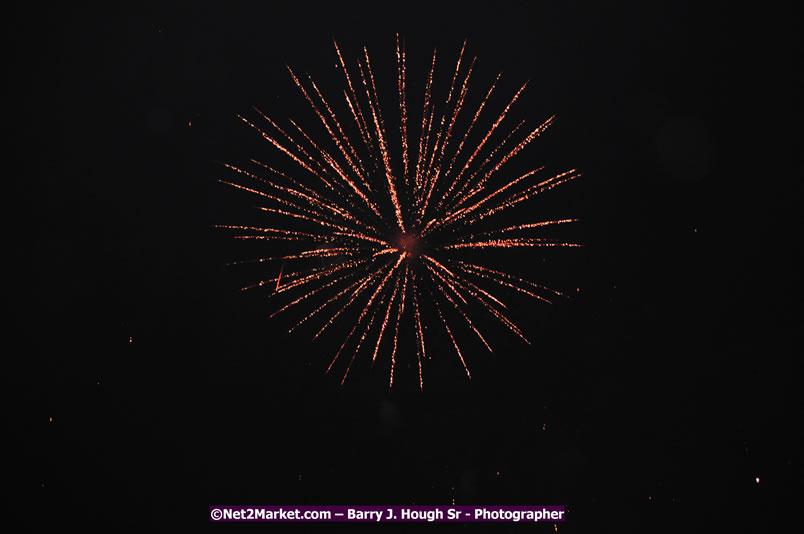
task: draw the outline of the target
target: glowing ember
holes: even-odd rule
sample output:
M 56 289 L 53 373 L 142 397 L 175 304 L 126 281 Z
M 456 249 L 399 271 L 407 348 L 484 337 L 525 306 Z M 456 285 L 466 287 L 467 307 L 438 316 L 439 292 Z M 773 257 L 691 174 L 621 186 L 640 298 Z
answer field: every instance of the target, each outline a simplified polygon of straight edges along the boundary
M 464 324 L 491 352 L 491 347 L 470 316 L 470 305 L 477 306 L 529 344 L 522 330 L 505 314 L 506 305 L 490 291 L 499 286 L 547 302 L 563 293 L 486 266 L 460 259 L 465 250 L 534 247 L 576 247 L 581 245 L 535 236 L 542 227 L 572 223 L 578 219 L 542 220 L 482 232 L 476 225 L 581 175 L 575 169 L 535 181 L 542 167 L 518 176 L 504 176 L 502 168 L 553 123 L 553 116 L 534 128 L 523 128 L 524 120 L 502 135 L 498 131 L 527 84 L 522 85 L 498 115 L 487 119 L 483 114 L 501 77 L 494 80 L 462 133 L 457 131 L 475 61 L 464 58 L 465 45 L 461 48 L 443 106 L 432 85 L 438 55 L 434 52 L 425 85 L 421 120 L 411 120 L 407 103 L 406 54 L 398 35 L 396 42 L 399 131 L 393 133 L 384 119 L 367 49 L 350 72 L 336 43 L 335 51 L 344 79 L 345 119 L 339 118 L 312 78 L 287 70 L 327 134 L 318 142 L 293 120 L 283 127 L 256 108 L 261 124 L 239 117 L 299 167 L 292 175 L 253 159 L 254 172 L 232 165 L 225 165 L 251 185 L 220 181 L 262 198 L 266 204 L 260 208 L 274 222 L 265 226 L 220 225 L 238 232 L 237 238 L 298 243 L 294 251 L 250 261 L 280 263 L 272 272 L 278 275 L 245 288 L 268 286 L 277 298 L 298 293 L 271 316 L 306 303 L 315 303 L 290 330 L 307 323 L 318 323 L 314 339 L 350 311 L 352 328 L 327 368 L 329 372 L 345 354 L 344 381 L 363 346 L 375 362 L 382 350 L 390 351 L 389 387 L 393 385 L 401 324 L 406 322 L 414 331 L 420 388 L 423 384 L 423 363 L 427 357 L 421 306 L 430 305 L 437 328 L 443 328 L 467 376 L 472 378 L 456 338 L 454 320 Z M 478 143 L 470 148 L 467 139 L 477 129 Z

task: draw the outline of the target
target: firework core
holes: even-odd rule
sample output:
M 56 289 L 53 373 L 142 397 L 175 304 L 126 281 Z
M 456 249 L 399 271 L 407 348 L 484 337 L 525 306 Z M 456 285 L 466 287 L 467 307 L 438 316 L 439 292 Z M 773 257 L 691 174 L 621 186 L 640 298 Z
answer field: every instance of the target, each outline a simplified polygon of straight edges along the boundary
M 414 233 L 403 233 L 398 235 L 395 241 L 396 246 L 399 251 L 404 253 L 409 257 L 416 257 L 421 253 L 422 243 L 420 236 Z

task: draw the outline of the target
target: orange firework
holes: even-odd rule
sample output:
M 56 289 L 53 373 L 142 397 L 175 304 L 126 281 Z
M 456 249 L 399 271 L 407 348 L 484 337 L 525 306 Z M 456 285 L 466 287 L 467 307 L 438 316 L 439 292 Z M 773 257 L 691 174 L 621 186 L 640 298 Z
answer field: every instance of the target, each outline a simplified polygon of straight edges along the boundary
M 282 172 L 254 159 L 255 172 L 233 165 L 225 166 L 249 181 L 249 185 L 221 180 L 225 184 L 261 197 L 266 204 L 259 208 L 278 222 L 268 226 L 220 225 L 238 232 L 237 238 L 291 242 L 292 251 L 251 261 L 279 263 L 277 276 L 244 288 L 269 286 L 274 297 L 288 299 L 272 316 L 293 309 L 304 310 L 290 331 L 304 324 L 317 324 L 314 340 L 336 322 L 351 314 L 351 328 L 329 364 L 328 372 L 344 360 L 343 383 L 362 347 L 376 362 L 382 345 L 390 349 L 389 389 L 392 385 L 399 355 L 400 324 L 409 324 L 416 349 L 420 389 L 423 385 L 423 363 L 428 357 L 422 308 L 430 305 L 434 321 L 446 334 L 466 374 L 472 378 L 447 311 L 491 352 L 491 346 L 471 317 L 470 303 L 530 344 L 524 333 L 505 313 L 506 306 L 493 291 L 500 286 L 545 302 L 563 293 L 459 256 L 471 250 L 530 247 L 577 247 L 581 245 L 532 235 L 543 227 L 573 223 L 577 218 L 530 222 L 488 230 L 480 224 L 545 191 L 581 176 L 575 169 L 535 181 L 542 167 L 506 179 L 502 168 L 553 123 L 553 116 L 534 128 L 523 128 L 524 120 L 502 135 L 504 120 L 525 89 L 524 83 L 498 114 L 485 119 L 483 114 L 500 79 L 499 74 L 472 114 L 464 131 L 456 132 L 475 62 L 466 62 L 462 46 L 441 111 L 433 88 L 437 57 L 435 50 L 425 83 L 421 121 L 409 122 L 405 47 L 397 35 L 396 43 L 399 132 L 389 130 L 384 119 L 369 55 L 365 48 L 350 72 L 336 42 L 335 53 L 344 78 L 345 115 L 339 119 L 311 76 L 301 77 L 288 67 L 291 77 L 327 134 L 318 142 L 292 119 L 284 128 L 255 107 L 256 120 L 241 119 L 293 162 L 297 171 Z M 489 124 L 472 149 L 466 142 L 484 121 Z M 419 129 L 418 138 L 410 142 L 411 129 Z

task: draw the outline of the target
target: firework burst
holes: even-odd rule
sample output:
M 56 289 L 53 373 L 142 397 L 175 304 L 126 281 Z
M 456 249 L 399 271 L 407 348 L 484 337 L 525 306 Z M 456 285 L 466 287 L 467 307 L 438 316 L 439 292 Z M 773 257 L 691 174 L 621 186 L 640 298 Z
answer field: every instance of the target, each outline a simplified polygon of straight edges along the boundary
M 293 252 L 248 261 L 275 262 L 277 275 L 243 289 L 267 286 L 275 297 L 287 299 L 271 316 L 296 308 L 304 311 L 290 330 L 313 324 L 316 339 L 336 322 L 351 316 L 351 328 L 327 368 L 328 373 L 341 361 L 343 383 L 361 350 L 374 361 L 383 356 L 390 359 L 389 389 L 399 360 L 400 324 L 407 324 L 415 346 L 420 389 L 423 385 L 423 363 L 428 357 L 422 308 L 429 307 L 434 322 L 446 336 L 468 377 L 472 378 L 456 337 L 456 323 L 463 323 L 490 352 L 492 348 L 472 318 L 470 303 L 530 344 L 522 330 L 506 315 L 506 307 L 494 289 L 506 288 L 547 303 L 563 293 L 470 260 L 467 252 L 520 247 L 575 247 L 580 245 L 537 235 L 545 227 L 570 223 L 577 219 L 544 220 L 487 230 L 480 224 L 546 191 L 581 176 L 574 169 L 543 179 L 540 167 L 518 176 L 504 177 L 503 166 L 546 130 L 554 117 L 528 130 L 522 121 L 503 134 L 501 124 L 528 84 L 522 85 L 500 113 L 483 118 L 500 76 L 490 86 L 461 133 L 455 130 L 465 102 L 474 63 L 466 60 L 462 46 L 444 99 L 434 92 L 435 51 L 425 80 L 420 122 L 409 115 L 405 46 L 396 36 L 398 132 L 387 129 L 367 49 L 349 69 L 337 44 L 333 43 L 338 66 L 344 77 L 345 114 L 338 117 L 312 77 L 301 77 L 288 67 L 289 74 L 327 134 L 319 142 L 291 118 L 285 128 L 257 109 L 254 119 L 240 118 L 294 163 L 298 172 L 283 172 L 253 159 L 254 171 L 226 164 L 241 179 L 221 182 L 261 197 L 265 203 L 260 208 L 278 222 L 269 226 L 220 226 L 238 232 L 237 238 L 291 242 Z M 478 141 L 467 143 L 473 131 Z

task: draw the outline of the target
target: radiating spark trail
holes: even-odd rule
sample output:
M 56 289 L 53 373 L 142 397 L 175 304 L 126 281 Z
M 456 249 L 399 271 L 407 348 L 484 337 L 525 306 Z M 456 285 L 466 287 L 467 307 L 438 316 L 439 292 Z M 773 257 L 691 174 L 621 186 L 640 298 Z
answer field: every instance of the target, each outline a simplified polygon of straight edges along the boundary
M 372 115 L 377 132 L 377 136 L 381 154 L 385 169 L 385 175 L 387 180 L 388 190 L 391 200 L 398 225 L 402 232 L 405 232 L 405 226 L 403 221 L 394 178 L 391 168 L 390 159 L 386 145 L 384 128 L 381 117 L 378 104 L 374 105 L 378 98 L 367 50 L 364 46 L 365 63 L 369 81 L 371 82 L 371 91 L 366 81 L 366 77 L 363 73 L 363 69 L 361 67 L 361 74 L 369 102 Z
M 423 186 L 422 181 L 423 179 L 421 166 L 428 149 L 430 129 L 433 117 L 433 107 L 431 101 L 431 92 L 434 72 L 436 61 L 436 50 L 433 51 L 432 63 L 425 88 L 424 97 L 424 107 L 422 115 L 422 124 L 416 168 L 416 192 L 420 193 Z
M 426 358 L 426 354 L 424 341 L 421 322 L 421 317 L 419 309 L 417 294 L 416 278 L 414 273 L 411 273 L 412 294 L 417 343 L 416 342 L 419 380 L 419 385 L 420 389 L 423 389 L 423 379 L 422 360 Z
M 491 127 L 482 140 L 478 145 L 453 181 L 455 184 L 459 183 L 461 178 L 465 172 L 469 169 L 472 162 L 477 155 L 481 153 L 483 147 L 492 135 L 496 128 L 501 124 L 511 107 L 516 101 L 527 86 L 527 82 L 521 86 L 521 87 Z
M 441 311 L 440 307 L 435 299 L 433 299 L 433 303 L 442 322 L 451 340 L 460 360 L 467 375 L 471 380 L 471 374 L 461 352 L 459 347 L 445 318 Z
M 442 289 L 442 293 L 445 297 L 465 320 L 468 324 L 469 328 L 474 331 L 489 351 L 489 352 L 493 352 L 489 344 L 467 315 L 461 306 L 451 297 L 449 292 Z M 444 287 L 450 287 L 451 291 L 457 295 L 465 304 L 466 302 L 457 290 L 448 285 Z M 439 279 L 443 282 L 444 278 L 439 275 Z
M 377 306 L 374 306 L 368 323 L 364 329 L 362 334 L 352 354 L 352 356 L 340 384 L 344 383 L 352 366 L 362 344 L 365 341 L 377 315 L 377 313 L 381 308 L 384 303 L 384 300 L 381 293 L 380 299 L 377 304 Z M 344 341 L 332 362 L 336 361 L 354 332 L 360 324 L 359 320 L 353 329 Z
M 435 162 L 436 153 L 439 152 L 439 144 L 442 155 L 444 147 L 448 141 L 449 131 L 445 134 L 444 142 L 440 142 L 444 129 L 447 109 L 452 99 L 455 88 L 455 83 L 457 79 L 466 45 L 465 41 L 460 52 L 450 86 L 450 90 L 445 105 L 445 110 L 441 117 L 439 129 L 436 137 L 429 163 L 427 166 L 425 175 L 427 192 L 423 202 L 422 213 L 426 211 L 427 205 L 433 190 L 438 175 L 438 171 L 433 172 L 432 169 Z M 460 104 L 456 105 L 452 121 L 456 118 L 460 108 Z M 467 75 L 465 85 L 468 81 L 471 70 L 471 66 Z
M 408 274 L 408 266 L 406 263 L 405 268 L 405 273 L 402 277 L 403 282 L 400 297 L 400 302 L 397 310 L 397 314 L 393 339 L 393 347 L 391 355 L 391 366 L 389 384 L 389 391 L 393 385 L 394 371 L 396 363 L 396 355 L 399 333 L 399 327 L 405 308 L 405 297 L 407 288 Z
M 363 318 L 371 307 L 373 302 L 377 297 L 385 288 L 385 286 L 391 276 L 396 270 L 401 262 L 403 256 L 400 256 L 396 263 L 383 279 L 369 299 L 368 303 L 366 304 L 357 320 L 357 325 L 361 322 Z M 328 367 L 327 372 L 328 372 L 337 359 L 340 352 L 339 352 L 332 361 Z M 328 324 L 342 311 L 347 307 L 344 306 L 331 318 Z M 350 333 L 345 342 L 350 338 L 354 330 Z M 354 293 L 352 301 L 357 294 L 358 293 Z M 393 295 L 389 304 L 390 309 L 390 304 L 393 300 Z M 351 300 L 347 305 L 351 303 Z M 326 324 L 324 328 L 327 326 Z
M 370 284 L 382 271 L 378 270 L 367 277 L 357 288 L 352 294 L 348 301 L 327 321 L 315 335 L 312 339 L 316 339 L 326 328 L 332 324 L 334 320 L 352 304 L 355 300 Z M 377 289 L 370 299 L 368 305 L 370 305 L 376 296 L 376 295 L 384 286 L 388 279 L 396 270 L 398 268 L 399 262 L 397 262 L 378 286 Z
M 445 176 L 449 176 L 456 161 L 462 150 L 464 145 L 479 117 L 495 88 L 501 75 L 498 73 L 497 78 L 490 88 L 474 115 L 449 164 L 444 174 Z M 437 212 L 442 205 L 444 200 L 449 197 L 450 194 L 458 181 L 449 181 L 447 190 L 439 201 L 436 207 Z
M 423 79 L 423 93 L 411 88 L 405 39 L 395 35 L 396 101 L 393 107 L 382 105 L 368 51 L 364 46 L 351 72 L 337 43 L 333 40 L 337 68 L 343 72 L 343 100 L 326 98 L 328 91 L 309 75 L 299 76 L 288 65 L 287 70 L 319 132 L 307 129 L 290 117 L 286 129 L 255 107 L 257 121 L 237 116 L 279 152 L 288 168 L 279 169 L 251 158 L 256 170 L 224 163 L 240 180 L 220 179 L 221 183 L 261 199 L 259 209 L 266 222 L 215 226 L 237 233 L 233 237 L 282 247 L 266 257 L 230 262 L 234 264 L 282 262 L 270 276 L 242 289 L 267 287 L 271 298 L 283 301 L 270 316 L 295 314 L 290 332 L 309 324 L 316 339 L 337 323 L 351 326 L 327 368 L 328 373 L 337 363 L 345 383 L 362 348 L 372 356 L 366 362 L 387 362 L 389 390 L 406 367 L 399 365 L 409 341 L 415 349 L 419 388 L 423 390 L 425 362 L 434 360 L 424 341 L 429 316 L 445 327 L 428 331 L 427 338 L 447 334 L 468 377 L 472 376 L 458 341 L 461 336 L 477 337 L 490 352 L 491 344 L 481 332 L 482 320 L 499 323 L 530 344 L 522 329 L 503 312 L 509 310 L 498 291 L 535 298 L 548 303 L 565 293 L 497 269 L 463 259 L 474 251 L 493 261 L 494 250 L 551 247 L 558 249 L 581 247 L 580 243 L 540 236 L 541 229 L 577 222 L 575 218 L 514 222 L 509 218 L 496 228 L 483 223 L 540 194 L 581 176 L 574 168 L 534 184 L 528 181 L 544 167 L 510 177 L 510 162 L 548 129 L 555 117 L 524 130 L 524 120 L 508 126 L 507 118 L 529 83 L 523 83 L 499 111 L 492 110 L 501 75 L 490 81 L 473 105 L 470 87 L 476 60 L 465 58 L 467 43 L 462 44 L 446 90 L 442 92 L 436 83 L 436 49 Z M 407 98 L 411 90 L 422 97 L 419 118 Z M 385 109 L 398 109 L 398 121 L 382 117 Z
M 566 295 L 558 290 L 516 277 L 512 275 L 486 267 L 480 266 L 462 261 L 458 261 L 458 266 L 481 277 L 486 276 L 491 280 L 495 276 L 514 281 L 531 287 L 537 289 L 550 292 L 558 296 L 566 297 Z
M 511 226 L 504 228 L 475 234 L 471 234 L 460 240 L 463 241 L 470 241 L 479 237 L 488 236 L 496 234 L 499 234 L 511 231 L 521 231 L 533 228 L 571 223 L 580 221 L 578 219 L 563 219 L 559 220 L 555 220 L 519 225 Z
M 518 239 L 505 239 L 460 243 L 456 243 L 442 247 L 442 250 L 461 248 L 501 248 L 524 247 L 581 247 L 581 244 L 549 241 L 545 239 L 529 238 L 522 238 Z
M 398 290 L 399 282 L 399 278 L 397 277 L 394 284 L 394 288 L 388 303 L 383 321 L 382 322 L 381 327 L 372 358 L 372 362 L 376 361 L 376 359 L 383 336 L 390 316 L 392 307 Z
M 400 46 L 399 34 L 396 35 L 397 46 L 398 78 L 398 87 L 400 106 L 400 129 L 402 146 L 403 176 L 407 184 L 409 176 L 409 161 L 408 152 L 407 129 L 406 92 L 406 75 L 405 52 L 404 47 Z
M 471 289 L 466 287 L 466 283 L 436 261 L 430 259 L 431 263 L 439 267 L 449 274 L 453 279 L 455 286 L 447 282 L 447 286 L 466 304 L 468 304 L 461 294 L 457 291 L 456 287 L 462 289 L 476 300 L 499 321 L 508 328 L 518 335 L 529 344 L 530 343 L 518 327 L 501 312 L 495 308 L 492 304 L 486 301 Z M 446 278 L 432 269 L 431 270 L 439 280 L 446 282 Z M 485 341 L 476 330 L 477 334 Z M 487 348 L 491 349 L 486 342 Z
M 330 281 L 305 293 L 293 301 L 272 313 L 269 317 L 273 317 L 297 304 L 302 301 L 350 277 L 355 276 L 355 272 L 349 272 L 344 275 L 337 277 Z M 332 298 L 291 329 L 292 330 L 311 317 L 330 302 L 336 299 Z M 347 293 L 349 289 L 354 287 L 361 282 L 357 281 L 337 296 Z M 291 284 L 286 284 L 281 291 L 285 291 L 291 289 Z M 305 283 L 305 281 L 293 284 L 293 287 Z M 333 273 L 325 273 L 326 276 Z

